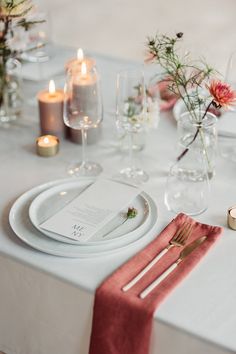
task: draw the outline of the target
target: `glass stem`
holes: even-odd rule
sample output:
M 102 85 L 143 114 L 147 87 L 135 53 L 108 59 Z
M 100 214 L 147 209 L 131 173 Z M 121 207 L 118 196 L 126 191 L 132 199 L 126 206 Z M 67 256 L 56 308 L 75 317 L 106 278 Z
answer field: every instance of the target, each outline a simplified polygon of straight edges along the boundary
M 133 152 L 133 132 L 131 132 L 133 131 L 129 132 L 129 165 L 132 170 L 135 169 L 135 166 Z
M 82 166 L 85 166 L 87 159 L 86 160 L 86 155 L 87 139 L 87 129 L 81 129 L 82 141 Z

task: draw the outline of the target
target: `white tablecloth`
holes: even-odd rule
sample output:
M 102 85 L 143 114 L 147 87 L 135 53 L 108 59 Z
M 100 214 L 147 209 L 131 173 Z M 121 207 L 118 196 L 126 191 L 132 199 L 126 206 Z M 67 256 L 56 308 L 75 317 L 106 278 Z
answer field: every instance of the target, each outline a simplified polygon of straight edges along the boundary
M 39 134 L 37 115 L 35 109 L 27 109 L 23 119 L 9 129 L 0 129 L 0 172 L 1 190 L 0 207 L 1 213 L 0 236 L 0 349 L 8 354 L 87 354 L 91 327 L 93 300 L 96 287 L 112 272 L 145 245 L 148 240 L 111 255 L 101 257 L 82 259 L 71 259 L 52 256 L 37 251 L 25 245 L 15 236 L 8 223 L 8 216 L 11 205 L 19 195 L 37 185 L 48 181 L 66 177 L 66 166 L 81 154 L 81 147 L 67 141 L 62 142 L 60 153 L 52 158 L 42 158 L 36 155 L 34 145 L 35 139 Z M 200 221 L 225 227 L 224 236 L 204 259 L 174 291 L 155 313 L 151 349 L 151 354 L 197 354 L 202 353 L 213 354 L 236 353 L 236 313 L 235 309 L 236 293 L 236 233 L 226 227 L 226 212 L 228 207 L 236 203 L 236 187 L 235 183 L 236 165 L 219 157 L 216 176 L 212 184 L 211 196 L 208 210 L 196 218 Z M 150 239 L 156 234 L 173 218 L 173 214 L 167 211 L 163 199 L 167 172 L 175 153 L 176 125 L 170 114 L 163 114 L 158 130 L 150 133 L 146 148 L 139 156 L 139 161 L 150 176 L 149 182 L 144 186 L 144 190 L 154 198 L 158 206 L 158 222 L 156 228 L 150 234 Z M 88 152 L 97 161 L 103 165 L 103 176 L 111 176 L 124 165 L 124 156 L 118 152 L 114 143 L 115 139 L 114 117 L 108 112 L 114 110 L 115 75 L 118 70 L 131 64 L 120 60 L 96 57 L 102 75 L 105 112 L 103 127 L 103 137 L 97 145 L 88 147 Z

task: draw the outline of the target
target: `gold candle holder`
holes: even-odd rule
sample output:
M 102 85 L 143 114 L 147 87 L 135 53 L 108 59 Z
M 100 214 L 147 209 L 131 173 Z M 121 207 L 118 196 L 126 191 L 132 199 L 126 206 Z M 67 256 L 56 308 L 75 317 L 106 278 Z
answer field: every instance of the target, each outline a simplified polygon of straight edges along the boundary
M 45 135 L 37 138 L 36 143 L 36 150 L 38 155 L 41 156 L 45 157 L 49 157 L 53 156 L 57 154 L 59 150 L 59 140 L 56 136 L 50 135 Z
M 227 219 L 228 227 L 229 227 L 234 230 L 236 230 L 236 206 L 235 206 L 228 208 L 228 214 Z

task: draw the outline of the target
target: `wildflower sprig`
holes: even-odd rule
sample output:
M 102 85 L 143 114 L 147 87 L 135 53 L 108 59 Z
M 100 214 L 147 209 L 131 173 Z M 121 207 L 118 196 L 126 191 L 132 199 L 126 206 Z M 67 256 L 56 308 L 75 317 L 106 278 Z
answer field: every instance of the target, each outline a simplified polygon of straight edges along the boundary
M 161 81 L 168 81 L 168 89 L 173 93 L 182 99 L 188 111 L 200 110 L 205 103 L 206 106 L 207 97 L 201 94 L 203 83 L 209 81 L 213 74 L 215 74 L 215 70 L 202 60 L 191 60 L 189 52 L 184 53 L 183 55 L 179 54 L 179 43 L 182 41 L 183 33 L 179 31 L 173 38 L 166 35 L 157 35 L 152 38 L 148 38 L 148 42 L 149 60 L 156 61 L 160 66 L 162 70 L 161 75 Z
M 158 63 L 162 70 L 162 81 L 168 82 L 168 89 L 183 100 L 186 109 L 197 123 L 202 123 L 211 107 L 218 108 L 224 107 L 225 108 L 236 103 L 236 92 L 227 84 L 212 78 L 218 73 L 203 60 L 192 60 L 189 53 L 180 55 L 178 46 L 183 37 L 183 33 L 179 32 L 173 38 L 166 35 L 157 35 L 153 38 L 149 38 L 147 43 L 149 54 L 148 61 L 154 61 Z M 201 139 L 204 145 L 204 140 L 201 131 L 201 125 L 199 124 L 193 137 L 183 152 L 176 158 L 179 160 L 188 152 L 189 148 L 200 132 L 201 134 Z M 207 158 L 207 151 L 205 151 L 206 155 Z

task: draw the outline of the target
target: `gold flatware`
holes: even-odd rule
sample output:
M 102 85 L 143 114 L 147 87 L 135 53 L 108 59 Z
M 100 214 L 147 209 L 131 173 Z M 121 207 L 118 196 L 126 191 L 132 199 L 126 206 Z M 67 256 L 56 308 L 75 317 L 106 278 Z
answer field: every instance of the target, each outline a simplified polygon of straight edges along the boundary
M 127 291 L 135 285 L 152 267 L 173 247 L 183 247 L 186 243 L 187 240 L 191 233 L 193 225 L 189 223 L 185 222 L 176 232 L 175 234 L 169 242 L 168 246 L 165 248 L 150 261 L 144 269 L 133 278 L 130 282 L 123 286 L 122 290 L 125 292 Z
M 207 237 L 206 236 L 202 236 L 191 243 L 182 250 L 178 259 L 163 273 L 157 278 L 145 289 L 140 293 L 139 298 L 143 299 L 158 285 L 178 266 L 184 259 L 185 258 L 198 247 L 204 242 Z

